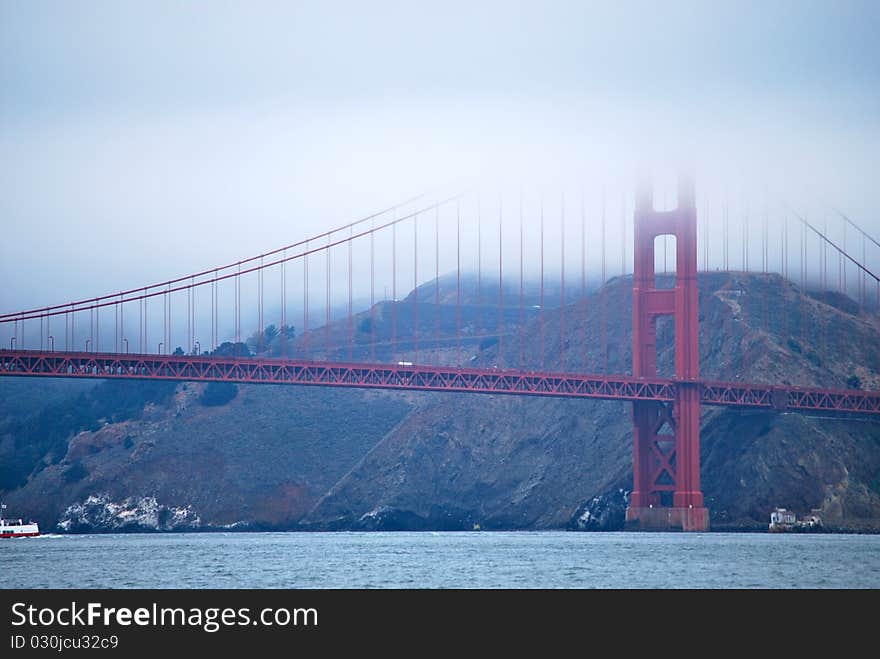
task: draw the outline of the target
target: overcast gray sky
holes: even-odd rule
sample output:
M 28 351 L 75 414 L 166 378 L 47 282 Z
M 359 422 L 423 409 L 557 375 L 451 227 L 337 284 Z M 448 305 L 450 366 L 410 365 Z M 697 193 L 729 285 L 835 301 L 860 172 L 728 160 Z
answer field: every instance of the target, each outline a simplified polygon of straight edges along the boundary
M 688 161 L 707 182 L 769 182 L 790 198 L 801 192 L 829 197 L 878 234 L 876 187 L 880 144 L 880 4 L 873 2 L 463 2 L 153 2 L 5 2 L 0 5 L 0 187 L 2 311 L 100 294 L 244 257 L 328 228 L 451 179 L 497 174 L 515 180 L 584 182 L 594 176 L 629 176 L 637 161 L 661 168 Z

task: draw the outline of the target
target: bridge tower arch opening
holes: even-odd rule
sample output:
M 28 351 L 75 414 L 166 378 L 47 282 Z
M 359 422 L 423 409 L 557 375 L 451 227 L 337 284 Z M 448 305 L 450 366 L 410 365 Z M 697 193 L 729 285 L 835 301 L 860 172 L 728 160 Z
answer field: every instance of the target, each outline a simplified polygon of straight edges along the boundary
M 699 336 L 698 315 L 696 210 L 694 184 L 690 178 L 679 180 L 677 206 L 674 210 L 654 211 L 652 188 L 646 181 L 640 181 L 637 189 L 634 216 L 633 349 L 633 376 L 643 378 L 659 377 L 657 359 L 657 324 L 659 317 L 672 316 L 674 327 L 674 378 L 677 384 L 674 402 L 638 401 L 633 403 L 634 442 L 633 463 L 633 490 L 626 516 L 628 528 L 708 531 L 709 517 L 700 486 L 700 431 Z M 657 277 L 655 265 L 655 243 L 657 236 L 675 236 L 675 269 L 673 287 L 658 287 L 658 283 L 669 281 Z

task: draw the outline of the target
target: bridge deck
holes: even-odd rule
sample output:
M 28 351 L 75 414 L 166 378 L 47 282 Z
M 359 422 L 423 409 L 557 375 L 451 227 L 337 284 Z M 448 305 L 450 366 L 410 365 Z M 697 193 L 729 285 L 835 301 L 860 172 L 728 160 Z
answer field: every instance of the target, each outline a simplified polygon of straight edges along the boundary
M 678 386 L 700 386 L 702 404 L 798 411 L 813 411 L 880 414 L 880 392 L 845 390 L 827 390 L 788 386 L 718 382 L 686 382 L 674 379 L 648 379 L 622 375 L 555 373 L 417 365 L 390 365 L 367 363 L 344 363 L 281 359 L 99 353 L 79 353 L 0 349 L 0 376 L 31 376 L 108 379 L 144 379 L 337 386 L 370 388 L 525 395 L 616 400 L 674 401 Z

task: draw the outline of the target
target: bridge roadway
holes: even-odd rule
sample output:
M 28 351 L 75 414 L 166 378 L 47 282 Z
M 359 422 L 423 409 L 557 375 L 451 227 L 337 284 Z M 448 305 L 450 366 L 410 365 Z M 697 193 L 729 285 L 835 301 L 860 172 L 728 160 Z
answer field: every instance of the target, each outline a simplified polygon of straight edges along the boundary
M 787 411 L 880 414 L 880 392 L 852 390 L 830 390 L 771 384 L 694 381 L 665 378 L 639 378 L 627 375 L 561 373 L 401 364 L 323 362 L 307 360 L 201 356 L 65 352 L 1 349 L 0 354 L 0 376 L 130 379 L 309 385 L 408 390 L 525 395 L 612 400 L 674 402 L 678 387 L 699 386 L 702 404 Z

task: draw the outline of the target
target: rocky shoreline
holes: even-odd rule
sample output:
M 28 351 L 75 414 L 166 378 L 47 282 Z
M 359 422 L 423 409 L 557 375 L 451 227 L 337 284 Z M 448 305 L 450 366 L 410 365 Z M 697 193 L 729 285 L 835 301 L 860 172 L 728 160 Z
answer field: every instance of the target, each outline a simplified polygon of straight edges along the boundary
M 69 506 L 52 532 L 62 534 L 166 533 L 257 532 L 436 532 L 511 531 L 524 530 L 516 527 L 482 526 L 470 512 L 434 507 L 426 517 L 410 511 L 385 506 L 369 512 L 356 519 L 339 519 L 334 523 L 318 525 L 273 525 L 243 521 L 222 525 L 204 523 L 192 506 L 173 506 L 160 503 L 153 497 L 127 498 L 115 502 L 107 493 L 97 493 L 88 496 L 84 501 Z M 624 530 L 626 508 L 629 502 L 629 491 L 618 489 L 585 501 L 578 507 L 565 528 L 551 529 L 577 532 L 619 532 Z M 866 522 L 861 524 L 826 524 L 809 532 L 825 534 L 880 534 L 880 526 Z M 710 533 L 768 533 L 767 525 L 744 519 L 739 522 L 721 522 L 713 524 Z

